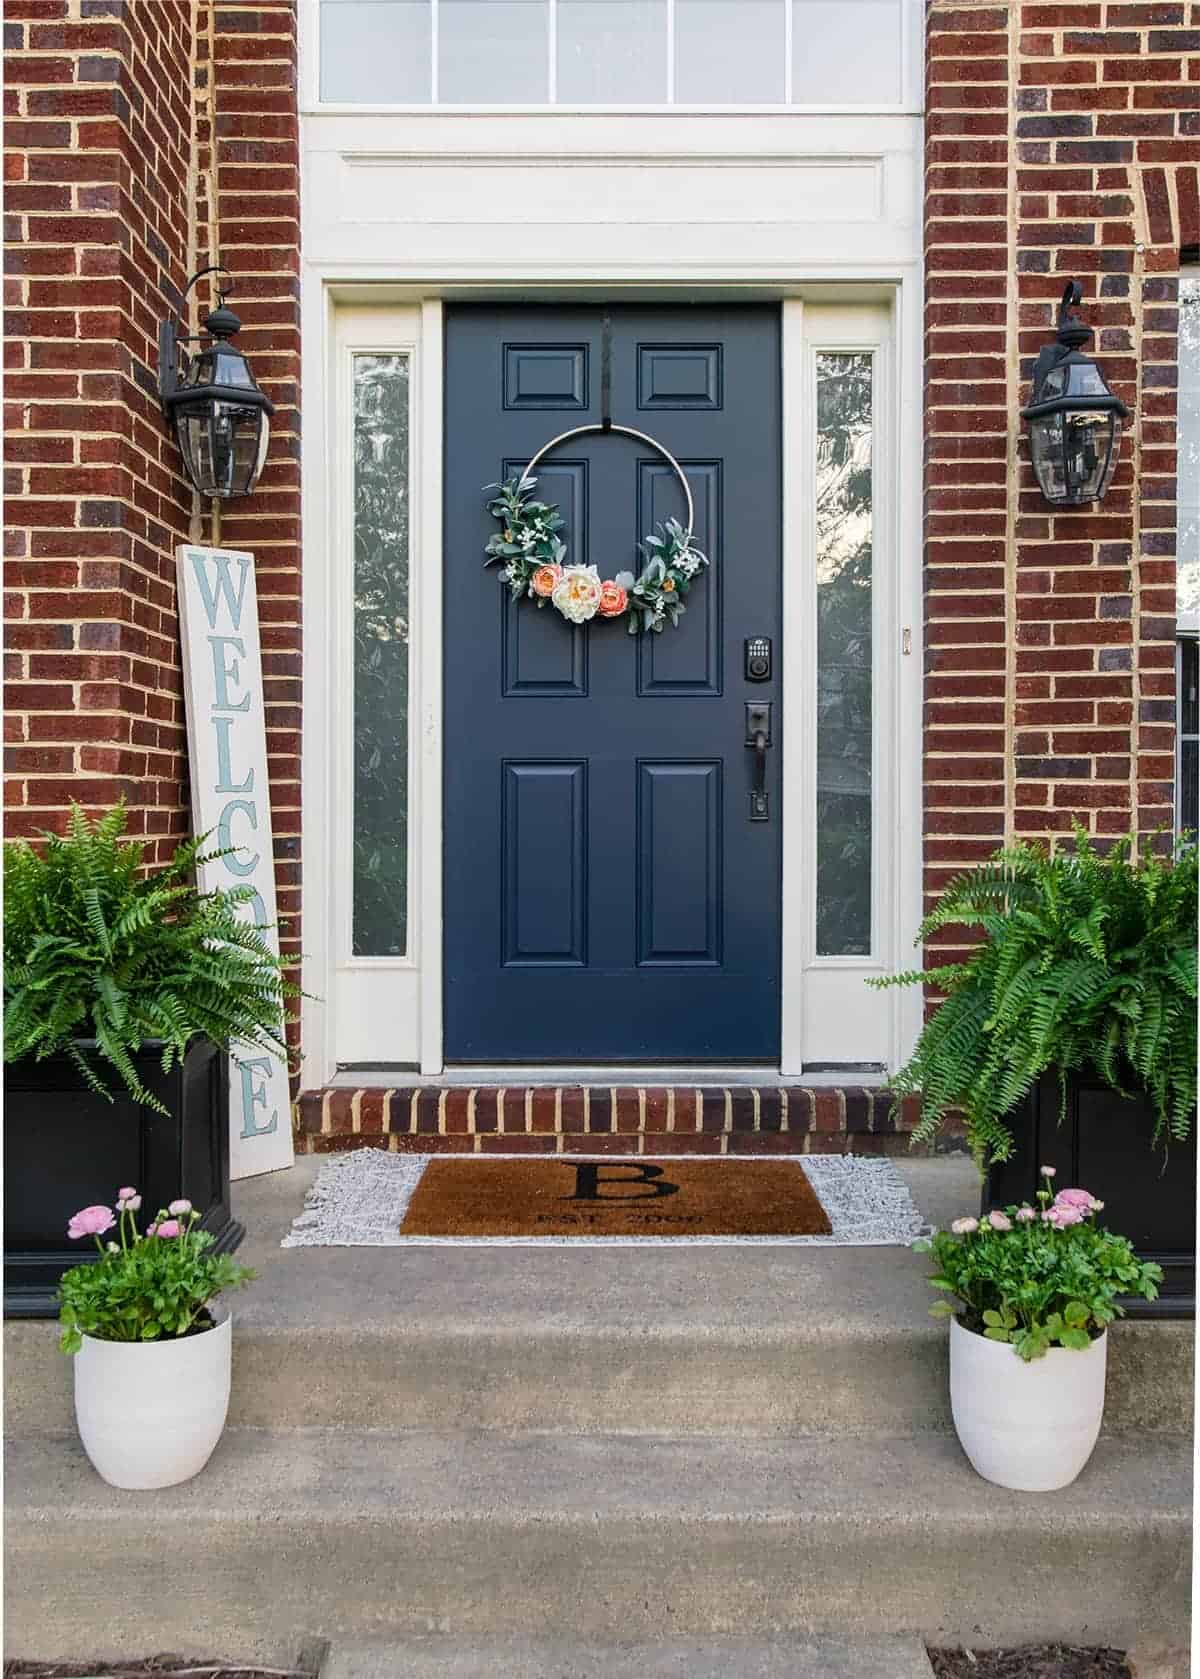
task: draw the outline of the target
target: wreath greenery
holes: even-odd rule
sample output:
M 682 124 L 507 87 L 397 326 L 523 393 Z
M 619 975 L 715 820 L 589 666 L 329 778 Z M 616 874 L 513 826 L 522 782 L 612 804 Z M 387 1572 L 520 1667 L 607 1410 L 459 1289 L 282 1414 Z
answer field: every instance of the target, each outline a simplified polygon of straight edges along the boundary
M 549 603 L 572 623 L 583 623 L 595 616 L 627 619 L 629 633 L 660 633 L 668 622 L 677 627 L 692 582 L 710 565 L 707 557 L 692 544 L 690 535 L 674 518 L 659 524 L 639 545 L 644 562 L 639 575 L 624 570 L 604 580 L 595 566 L 569 565 L 567 547 L 560 534 L 565 522 L 557 507 L 532 498 L 537 479 L 513 479 L 487 488 L 500 491 L 487 506 L 502 527 L 486 544 L 487 564 L 503 561 L 500 578 L 517 601 L 529 595 L 540 608 Z

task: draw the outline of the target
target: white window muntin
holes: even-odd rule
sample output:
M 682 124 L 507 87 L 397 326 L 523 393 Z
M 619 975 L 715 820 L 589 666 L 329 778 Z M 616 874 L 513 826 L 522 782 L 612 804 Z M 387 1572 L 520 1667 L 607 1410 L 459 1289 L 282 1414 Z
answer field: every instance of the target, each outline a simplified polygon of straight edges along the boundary
M 918 0 L 301 0 L 301 70 L 304 110 L 341 113 L 404 112 L 543 114 L 688 113 L 877 112 L 913 114 L 921 110 L 920 74 L 924 16 Z M 563 73 L 564 55 L 580 36 L 569 15 L 576 8 L 614 9 L 632 7 L 643 29 L 651 8 L 661 7 L 661 97 L 629 96 L 627 76 L 618 97 L 580 96 L 577 77 Z M 539 41 L 531 53 L 528 32 L 513 61 L 528 66 L 529 97 L 496 100 L 477 97 L 468 85 L 465 97 L 447 96 L 447 52 L 456 35 L 446 24 L 456 8 L 474 7 L 482 18 L 487 7 L 510 8 L 527 30 L 536 12 Z M 753 72 L 750 46 L 738 55 L 737 83 L 728 99 L 717 99 L 693 74 L 689 98 L 688 54 L 698 40 L 737 28 L 732 13 L 750 3 L 762 30 L 763 97 L 748 97 L 744 77 Z M 328 85 L 330 62 L 337 64 L 335 91 L 322 97 L 322 77 Z M 362 97 L 347 98 L 341 88 L 359 79 L 365 88 Z M 419 44 L 415 55 L 404 50 L 414 40 Z M 777 91 L 781 59 L 783 91 Z

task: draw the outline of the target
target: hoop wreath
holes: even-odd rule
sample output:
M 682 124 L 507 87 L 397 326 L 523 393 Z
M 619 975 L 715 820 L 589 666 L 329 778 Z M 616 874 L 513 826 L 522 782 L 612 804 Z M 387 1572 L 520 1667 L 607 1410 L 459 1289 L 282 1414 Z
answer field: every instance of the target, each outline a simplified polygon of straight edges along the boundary
M 510 590 L 515 602 L 529 595 L 541 609 L 549 602 L 567 620 L 578 625 L 594 617 L 627 619 L 629 634 L 661 632 L 668 621 L 675 627 L 685 609 L 684 599 L 697 577 L 709 566 L 709 560 L 693 543 L 694 505 L 689 485 L 677 460 L 657 440 L 633 428 L 612 423 L 586 425 L 564 432 L 541 447 L 520 476 L 493 487 L 500 493 L 488 502 L 488 511 L 502 526 L 486 545 L 486 565 L 503 561 L 500 579 Z M 584 434 L 616 432 L 649 445 L 670 464 L 683 489 L 687 512 L 686 530 L 675 518 L 661 523 L 638 545 L 644 562 L 638 576 L 626 569 L 605 580 L 594 565 L 569 565 L 566 545 L 559 534 L 565 522 L 556 506 L 532 499 L 537 464 L 556 446 Z

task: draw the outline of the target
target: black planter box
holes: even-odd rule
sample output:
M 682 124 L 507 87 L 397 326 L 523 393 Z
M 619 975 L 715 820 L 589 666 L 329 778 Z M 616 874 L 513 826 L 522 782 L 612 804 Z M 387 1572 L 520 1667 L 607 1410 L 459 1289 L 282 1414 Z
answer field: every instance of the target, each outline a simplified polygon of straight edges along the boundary
M 1130 1239 L 1140 1257 L 1161 1264 L 1165 1275 L 1157 1301 L 1125 1300 L 1129 1316 L 1190 1317 L 1195 1313 L 1196 1182 L 1195 1117 L 1189 1141 L 1153 1145 L 1154 1115 L 1150 1103 L 1142 1097 L 1124 1098 L 1097 1079 L 1073 1077 L 1068 1080 L 1066 1113 L 1060 1126 L 1060 1089 L 1056 1073 L 1045 1074 L 1023 1105 L 1009 1116 L 1016 1146 L 1010 1159 L 990 1169 L 984 1188 L 983 1210 L 1032 1200 L 1043 1182 L 1038 1175 L 1043 1164 L 1057 1169 L 1051 1188 L 1083 1187 L 1106 1203 L 1099 1222 Z
M 119 1186 L 135 1185 L 143 1196 L 139 1225 L 176 1197 L 187 1197 L 202 1214 L 201 1227 L 213 1234 L 219 1251 L 233 1251 L 245 1231 L 231 1216 L 229 1168 L 229 1091 L 227 1055 L 208 1041 L 197 1038 L 168 1075 L 161 1072 L 161 1045 L 147 1044 L 133 1059 L 140 1080 L 168 1108 L 167 1116 L 135 1103 L 124 1091 L 115 1071 L 101 1064 L 113 1102 L 89 1090 L 67 1057 L 13 1063 L 5 1068 L 5 1225 L 4 1308 L 6 1317 L 56 1317 L 55 1287 L 65 1269 L 98 1256 L 92 1239 L 71 1242 L 65 1233 L 70 1216 L 84 1206 L 112 1202 Z

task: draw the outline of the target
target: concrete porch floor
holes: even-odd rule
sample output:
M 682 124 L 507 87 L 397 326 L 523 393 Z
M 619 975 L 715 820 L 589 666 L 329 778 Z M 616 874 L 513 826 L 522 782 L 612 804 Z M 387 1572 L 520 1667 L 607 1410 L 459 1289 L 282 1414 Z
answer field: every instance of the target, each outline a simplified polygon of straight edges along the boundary
M 234 1211 L 248 1230 L 238 1258 L 257 1269 L 257 1281 L 231 1300 L 238 1338 L 230 1426 L 443 1426 L 446 1394 L 454 1393 L 458 1426 L 701 1432 L 810 1433 L 949 1428 L 944 1324 L 929 1317 L 928 1259 L 903 1248 L 658 1247 L 608 1249 L 451 1247 L 283 1249 L 279 1246 L 322 1162 L 307 1157 L 288 1170 L 234 1184 Z M 1114 1330 L 1105 1424 L 1111 1432 L 1143 1427 L 1187 1431 L 1191 1417 L 1191 1324 L 1125 1323 Z M 69 1361 L 57 1354 L 53 1324 L 12 1322 L 6 1324 L 8 1434 L 73 1434 Z M 936 1226 L 978 1206 L 978 1178 L 969 1159 L 947 1157 L 895 1162 L 922 1214 Z

